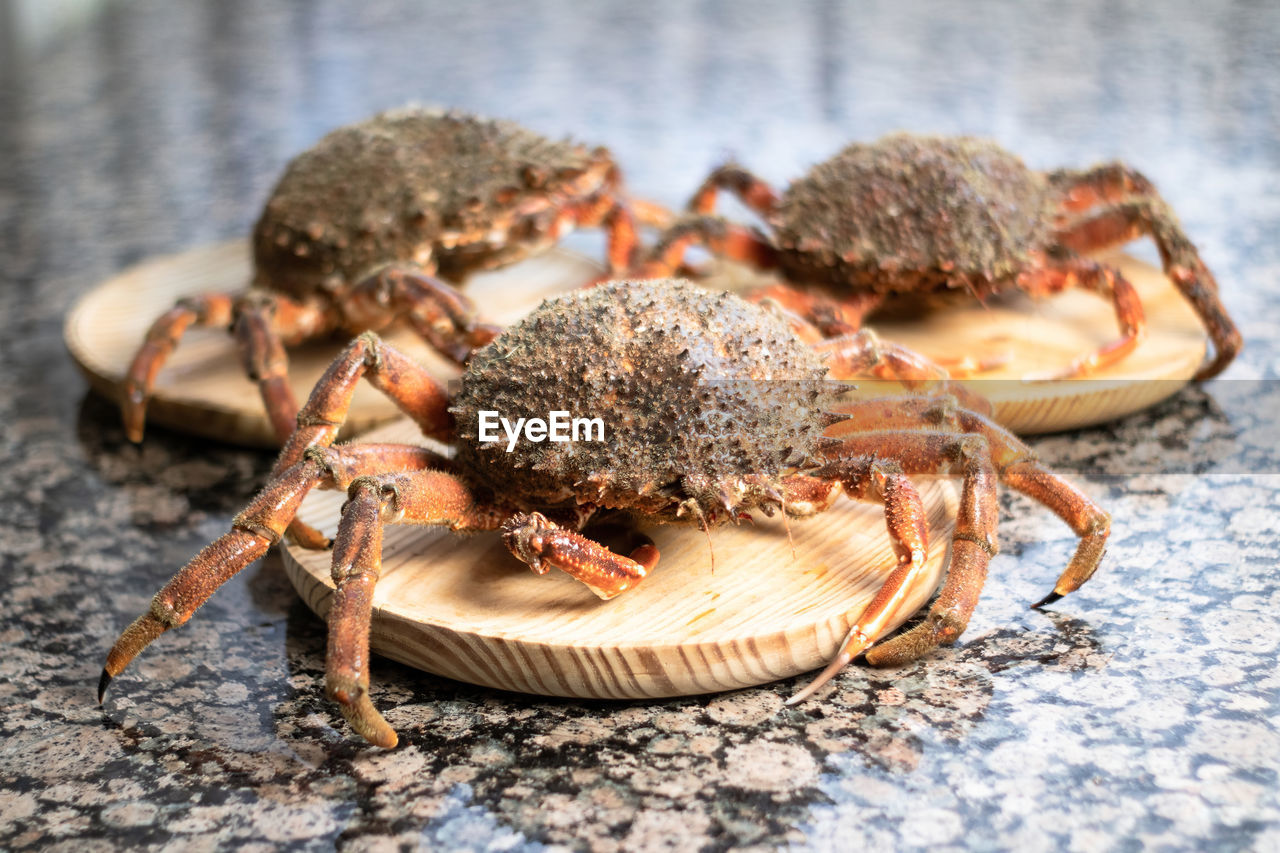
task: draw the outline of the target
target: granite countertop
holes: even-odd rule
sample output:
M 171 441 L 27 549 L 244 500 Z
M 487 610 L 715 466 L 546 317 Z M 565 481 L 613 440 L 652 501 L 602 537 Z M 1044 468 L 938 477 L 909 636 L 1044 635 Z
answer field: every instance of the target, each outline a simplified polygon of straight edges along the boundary
M 0 65 L 0 471 L 0 849 L 235 848 L 718 849 L 1280 849 L 1280 579 L 1277 280 L 1280 255 L 1280 6 L 1243 2 L 1012 4 L 769 2 L 464 4 L 391 2 L 266 4 L 120 1 L 39 51 L 5 50 Z M 373 697 L 402 735 L 402 747 L 386 752 L 357 743 L 322 693 L 324 627 L 295 596 L 274 553 L 245 571 L 120 678 L 102 709 L 92 695 L 107 645 L 173 571 L 222 530 L 271 466 L 271 456 L 152 429 L 140 447 L 125 441 L 114 407 L 88 394 L 60 342 L 60 321 L 75 298 L 132 261 L 245 234 L 284 161 L 332 127 L 411 99 L 456 106 L 609 145 L 641 193 L 675 206 L 729 153 L 780 184 L 847 142 L 900 128 L 993 135 L 1039 168 L 1122 157 L 1154 179 L 1215 271 L 1248 346 L 1224 376 L 1115 424 L 1032 441 L 1044 459 L 1078 479 L 1116 518 L 1105 565 L 1086 587 L 1042 613 L 1029 611 L 1070 555 L 1074 536 L 1046 510 L 1015 494 L 1002 494 L 1001 554 L 963 642 L 896 671 L 848 667 L 823 700 L 783 709 L 799 680 L 721 695 L 648 702 L 588 702 L 513 695 L 440 679 L 376 658 Z

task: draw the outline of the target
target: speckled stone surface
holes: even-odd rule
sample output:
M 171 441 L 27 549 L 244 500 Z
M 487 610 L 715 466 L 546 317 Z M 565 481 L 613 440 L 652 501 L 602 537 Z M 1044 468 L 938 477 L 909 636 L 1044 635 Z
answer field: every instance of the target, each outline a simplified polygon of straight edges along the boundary
M 0 849 L 228 848 L 713 850 L 732 849 L 1280 849 L 1280 574 L 1280 473 L 1275 382 L 1280 361 L 1280 6 L 1257 3 L 945 3 L 722 2 L 477 4 L 388 2 L 268 4 L 139 0 L 119 4 L 38 54 L 0 54 L 0 708 Z M 411 99 L 462 107 L 610 145 L 644 194 L 677 205 L 730 152 L 779 183 L 846 142 L 901 128 L 994 135 L 1038 168 L 1121 157 L 1143 169 L 1174 205 L 1217 276 L 1248 347 L 1225 377 L 1115 425 L 1033 442 L 1047 460 L 1078 477 L 1117 519 L 1105 566 L 1086 587 L 1043 614 L 1029 611 L 1069 555 L 1073 536 L 1054 516 L 1019 497 L 1003 496 L 1002 552 L 964 642 L 896 672 L 850 667 L 818 701 L 783 710 L 794 683 L 664 702 L 600 703 L 509 696 L 374 661 L 374 698 L 403 736 L 390 753 L 357 744 L 320 692 L 324 628 L 295 597 L 273 555 L 234 578 L 186 628 L 165 637 L 118 680 L 101 710 L 92 693 L 107 645 L 177 566 L 221 531 L 270 466 L 270 457 L 153 430 L 139 449 L 125 443 L 114 408 L 89 396 L 59 342 L 60 319 L 76 296 L 136 259 L 246 233 L 285 159 L 334 126 Z

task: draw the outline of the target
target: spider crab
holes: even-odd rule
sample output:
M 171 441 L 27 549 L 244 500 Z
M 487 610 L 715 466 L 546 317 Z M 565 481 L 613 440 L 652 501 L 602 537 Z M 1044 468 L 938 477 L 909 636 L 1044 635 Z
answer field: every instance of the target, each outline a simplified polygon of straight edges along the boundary
M 405 319 L 427 342 L 456 363 L 496 334 L 496 328 L 478 322 L 472 302 L 435 274 L 457 282 L 476 271 L 509 264 L 545 248 L 576 226 L 607 228 L 609 266 L 617 272 L 628 266 L 637 243 L 633 216 L 654 225 L 670 221 L 665 210 L 643 201 L 622 202 L 619 171 L 607 149 L 551 140 L 511 122 L 412 107 L 387 112 L 331 132 L 289 164 L 267 202 L 252 234 L 254 276 L 244 293 L 205 293 L 183 299 L 153 323 L 126 373 L 122 410 L 127 434 L 132 441 L 141 441 L 147 400 L 161 367 L 189 326 L 228 327 L 238 343 L 243 370 L 257 385 L 280 444 L 293 432 L 298 407 L 287 379 L 287 346 L 330 335 L 350 336 Z
M 265 489 L 234 519 L 230 531 L 201 551 L 156 594 L 148 610 L 122 633 L 108 655 L 99 686 L 99 702 L 109 682 L 152 640 L 184 622 L 225 581 L 264 553 L 288 531 L 297 534 L 296 508 L 311 488 L 344 489 L 348 495 L 333 545 L 335 596 L 328 616 L 327 691 L 356 731 L 375 745 L 393 747 L 398 738 L 368 698 L 368 634 L 385 524 L 440 525 L 459 532 L 500 531 L 511 553 L 539 573 L 559 567 L 607 600 L 639 584 L 658 562 L 659 552 L 646 538 L 618 554 L 590 538 L 587 522 L 627 516 L 642 521 L 691 524 L 706 530 L 762 512 L 800 518 L 827 510 L 840 494 L 881 503 L 899 562 L 866 610 L 849 614 L 849 632 L 826 670 L 791 701 L 803 699 L 860 653 L 879 666 L 909 661 L 957 638 L 969 620 L 996 546 L 999 480 L 1052 508 L 1081 539 L 1074 554 L 1042 606 L 1081 586 L 1098 567 L 1110 529 L 1109 516 L 1079 489 L 1041 464 L 1023 443 L 976 411 L 960 407 L 943 384 L 930 393 L 842 403 L 843 379 L 882 368 L 906 380 L 940 376 L 930 363 L 865 331 L 829 340 L 796 318 L 729 293 L 710 294 L 680 280 L 616 282 L 549 301 L 472 356 L 454 397 L 424 370 L 370 332 L 353 341 L 313 391 Z M 920 474 L 957 476 L 964 479 L 947 580 L 924 621 L 875 647 L 898 596 L 918 581 L 928 547 L 923 504 L 909 477 Z M 332 445 L 351 394 L 362 376 L 386 393 L 431 437 L 453 446 L 450 458 L 419 445 Z M 525 418 L 559 409 L 605 416 L 607 441 L 587 443 L 481 442 L 478 412 L 489 409 Z
M 1120 162 L 1107 163 L 1085 170 L 1034 171 L 991 141 L 966 137 L 935 137 L 898 133 L 869 144 L 853 143 L 788 186 L 781 195 L 741 166 L 731 163 L 714 170 L 691 199 L 689 209 L 695 214 L 676 223 L 662 237 L 637 275 L 664 276 L 680 268 L 686 247 L 699 243 L 716 253 L 763 268 L 777 268 L 789 286 L 769 287 L 763 293 L 811 319 L 831 336 L 858 329 L 864 317 L 894 294 L 932 295 L 960 288 L 980 299 L 1014 287 L 1039 296 L 1078 286 L 1112 300 L 1122 336 L 1075 360 L 1053 378 L 1079 377 L 1116 362 L 1135 349 L 1145 331 L 1144 311 L 1136 291 L 1118 269 L 1083 255 L 1149 235 L 1158 249 L 1165 274 L 1189 302 L 1208 332 L 1214 351 L 1199 368 L 1195 379 L 1207 379 L 1221 372 L 1239 351 L 1242 339 L 1219 298 L 1217 284 L 1170 209 L 1147 178 Z M 764 219 L 769 235 L 712 216 L 719 190 L 728 190 Z

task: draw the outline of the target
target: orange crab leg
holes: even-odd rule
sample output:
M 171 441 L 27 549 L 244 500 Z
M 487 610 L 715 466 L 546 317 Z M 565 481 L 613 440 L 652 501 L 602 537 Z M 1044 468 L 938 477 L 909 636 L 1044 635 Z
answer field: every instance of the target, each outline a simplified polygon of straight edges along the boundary
M 659 203 L 650 200 L 628 197 L 626 204 L 637 221 L 644 225 L 655 228 L 664 228 L 670 226 L 675 217 L 671 210 Z
M 648 258 L 630 274 L 642 278 L 660 278 L 675 274 L 683 265 L 685 252 L 692 246 L 702 246 L 714 255 L 741 262 L 758 269 L 775 269 L 779 263 L 776 250 L 757 231 L 715 216 L 690 216 L 678 221 L 664 232 L 650 251 Z
M 882 463 L 870 456 L 842 459 L 823 468 L 817 476 L 839 481 L 850 498 L 880 501 L 884 505 L 886 525 L 899 562 L 872 600 L 854 621 L 834 658 L 810 684 L 786 701 L 787 705 L 797 704 L 812 695 L 858 655 L 867 649 L 882 634 L 904 596 L 918 581 L 926 561 L 928 546 L 926 515 L 920 496 L 914 486 L 894 463 Z
M 863 650 L 873 665 L 892 665 L 916 659 L 941 644 L 954 642 L 965 628 L 978 600 L 990 558 L 997 552 L 996 531 L 998 520 L 996 477 L 987 442 L 981 436 L 934 433 L 880 431 L 847 438 L 828 453 L 834 459 L 816 471 L 814 476 L 839 478 L 851 497 L 868 497 L 869 486 L 877 484 L 868 474 L 886 466 L 911 474 L 951 473 L 959 466 L 964 478 L 962 498 L 953 535 L 951 561 L 943 588 L 922 624 L 868 651 L 919 570 L 918 566 L 899 566 L 853 626 L 838 655 L 821 675 L 787 704 L 805 699 Z M 903 517 L 924 527 L 923 507 L 915 503 L 894 510 L 886 498 L 886 521 L 892 527 L 903 527 Z M 902 543 L 901 531 L 894 538 Z M 876 459 L 894 459 L 888 464 Z M 901 560 L 902 544 L 897 544 Z
M 98 698 L 101 703 L 109 682 L 152 641 L 171 628 L 184 624 L 217 588 L 266 552 L 279 538 L 305 496 L 313 487 L 328 480 L 331 485 L 340 485 L 356 471 L 400 467 L 419 467 L 438 463 L 443 457 L 425 448 L 394 445 L 364 445 L 351 447 L 318 449 L 271 481 L 233 520 L 231 530 L 203 549 L 155 595 L 148 610 L 124 631 L 110 650 L 99 683 Z
M 751 290 L 743 295 L 748 301 L 759 303 L 769 301 L 802 318 L 818 330 L 822 338 L 833 338 L 855 333 L 861 329 L 863 320 L 883 302 L 885 295 L 872 292 L 850 294 L 847 298 L 838 300 L 810 288 L 801 288 L 785 284 L 772 284 Z
M 990 558 L 997 553 L 998 506 L 996 489 L 997 477 L 988 442 L 982 436 L 939 433 L 881 431 L 854 436 L 843 441 L 835 452 L 839 455 L 869 453 L 898 460 L 906 472 L 916 474 L 962 473 L 963 477 L 962 496 L 952 540 L 951 558 L 943 588 L 922 624 L 868 651 L 866 660 L 876 666 L 895 665 L 916 659 L 939 645 L 953 643 L 966 627 L 980 595 Z M 820 474 L 840 463 L 819 470 Z
M 584 172 L 581 184 L 559 201 L 559 211 L 548 232 L 553 241 L 574 227 L 604 227 L 607 240 L 606 259 L 609 269 L 608 276 L 587 284 L 587 288 L 616 277 L 632 267 L 640 244 L 635 222 L 658 228 L 665 228 L 675 219 L 671 211 L 656 202 L 630 198 L 623 199 L 621 175 L 604 150 L 600 150 L 604 158 L 598 161 L 595 168 Z M 588 190 L 593 183 L 600 188 L 594 194 Z M 600 167 L 606 171 L 599 176 Z
M 630 210 L 616 203 L 603 219 L 602 223 L 607 235 L 607 261 L 611 275 L 618 275 L 630 268 L 640 244 L 639 235 L 636 229 L 634 217 Z
M 898 344 L 881 341 L 871 329 L 862 329 L 852 334 L 821 341 L 814 345 L 815 350 L 827 356 L 829 378 L 836 380 L 848 380 L 870 375 L 875 378 L 897 382 L 909 388 L 935 383 L 970 409 L 988 414 L 993 411 L 990 401 L 949 378 L 947 371 L 924 356 Z
M 561 208 L 549 230 L 550 239 L 559 239 L 562 235 L 579 226 L 588 227 L 602 227 L 606 234 L 606 256 L 607 272 L 584 285 L 584 289 L 594 287 L 614 279 L 631 268 L 640 245 L 640 240 L 636 225 L 637 217 L 629 201 L 624 204 L 611 195 L 603 195 L 576 202 L 568 202 Z M 654 205 L 645 215 L 653 213 L 658 207 Z
M 449 397 L 438 381 L 421 365 L 371 332 L 366 332 L 347 345 L 316 385 L 298 415 L 298 427 L 285 443 L 271 475 L 278 476 L 298 461 L 310 447 L 329 447 L 334 442 L 347 419 L 347 413 L 361 377 L 366 377 L 420 427 L 423 433 L 446 443 L 453 433 L 453 417 L 449 412 Z M 289 536 L 303 548 L 328 548 L 329 540 L 303 521 L 294 521 L 289 527 Z
M 1217 375 L 1232 361 L 1243 345 L 1241 336 L 1218 296 L 1218 285 L 1167 205 L 1157 199 L 1143 199 L 1114 205 L 1086 215 L 1062 227 L 1056 235 L 1063 246 L 1079 251 L 1090 251 L 1124 243 L 1142 236 L 1150 236 L 1157 246 L 1165 273 L 1190 304 L 1204 325 L 1214 346 L 1214 352 L 1197 371 L 1194 379 L 1203 380 Z
M 1067 257 L 1047 259 L 1044 267 L 1019 276 L 1018 284 L 1032 294 L 1054 293 L 1072 287 L 1078 287 L 1091 290 L 1112 301 L 1121 330 L 1121 337 L 1080 358 L 1075 359 L 1065 368 L 1043 378 L 1055 380 L 1075 378 L 1087 375 L 1115 363 L 1133 351 L 1145 335 L 1146 323 L 1143 309 L 1139 296 L 1129 281 L 1116 269 L 1070 252 Z
M 452 437 L 453 419 L 448 410 L 449 400 L 445 388 L 420 365 L 394 347 L 384 342 L 373 332 L 366 332 L 352 341 L 330 366 L 314 388 L 307 402 L 298 414 L 297 427 L 282 450 L 272 473 L 276 477 L 301 459 L 309 447 L 328 447 L 335 441 L 344 422 L 358 382 L 363 375 L 419 425 L 425 435 L 446 442 Z M 317 531 L 300 521 L 294 521 L 289 528 L 290 537 L 302 547 L 317 549 L 327 547 L 329 541 Z
M 281 294 L 251 290 L 235 297 L 224 294 L 207 294 L 183 300 L 154 323 L 126 375 L 124 413 L 127 433 L 132 441 L 141 441 L 146 402 L 160 368 L 176 347 L 184 332 L 192 325 L 207 327 L 232 327 L 239 349 L 242 366 L 250 379 L 258 383 L 266 411 L 278 440 L 283 443 L 293 430 L 297 409 L 288 381 L 288 362 L 284 346 L 320 336 L 333 329 L 331 317 L 317 304 L 295 301 Z
M 501 328 L 478 321 L 476 307 L 470 298 L 420 266 L 393 263 L 369 275 L 355 285 L 344 310 L 348 324 L 355 320 L 355 328 L 379 328 L 389 309 L 394 316 L 403 316 L 429 345 L 458 365 L 463 365 L 475 350 L 487 344 L 500 333 Z
M 288 381 L 288 359 L 281 337 L 272 327 L 272 320 L 268 312 L 260 305 L 240 309 L 233 327 L 233 334 L 238 344 L 242 366 L 249 379 L 256 382 L 274 433 L 280 445 L 286 442 L 296 425 L 297 404 Z
M 390 749 L 399 739 L 369 699 L 369 639 L 374 589 L 380 573 L 383 527 L 388 523 L 446 526 L 455 530 L 479 531 L 497 529 L 512 511 L 479 503 L 468 487 L 450 472 L 428 470 L 395 474 L 363 476 L 351 481 L 334 545 L 332 575 L 336 588 L 327 618 L 329 633 L 326 660 L 326 692 L 356 731 L 372 743 Z
M 1053 591 L 1032 605 L 1035 610 L 1053 603 L 1077 589 L 1091 577 L 1101 562 L 1110 532 L 1110 516 L 1085 495 L 1054 472 L 1032 458 L 1012 463 L 1002 470 L 1001 479 L 1008 485 L 1049 508 L 1069 525 L 1081 541 L 1068 564 L 1055 584 Z
M 539 512 L 514 514 L 503 526 L 503 539 L 509 550 L 538 574 L 546 573 L 549 565 L 558 568 L 585 584 L 601 599 L 608 600 L 638 584 L 657 564 L 660 554 L 655 545 L 646 537 L 625 557 L 586 537 L 558 525 Z
M 223 293 L 207 293 L 184 298 L 153 322 L 125 374 L 122 405 L 123 418 L 126 434 L 130 441 L 141 442 L 144 430 L 146 406 L 157 376 L 165 361 L 169 358 L 188 328 L 193 325 L 204 327 L 225 327 L 231 323 L 233 296 Z
M 814 349 L 827 357 L 829 376 L 834 379 L 848 379 L 871 375 L 877 378 L 915 384 L 946 380 L 948 376 L 945 370 L 918 353 L 894 343 L 881 341 L 871 329 L 863 329 L 849 335 L 821 341 L 814 345 Z
M 714 212 L 719 189 L 727 189 L 737 196 L 748 208 L 765 217 L 773 213 L 778 203 L 777 193 L 764 181 L 737 164 L 729 163 L 718 168 L 708 177 L 690 200 L 687 206 L 690 211 L 706 215 Z
M 338 704 L 344 716 L 358 733 L 372 743 L 387 748 L 394 747 L 398 741 L 396 734 L 372 705 L 368 695 L 369 636 L 374 586 L 380 574 L 383 532 L 381 495 L 378 489 L 360 488 L 344 507 L 334 549 L 331 576 L 336 586 L 327 616 L 328 634 L 326 653 L 326 695 Z
M 1081 540 L 1050 594 L 1031 606 L 1037 608 L 1051 603 L 1081 586 L 1096 570 L 1102 558 L 1110 531 L 1110 516 L 1075 485 L 1039 462 L 1034 452 L 1015 436 L 982 414 L 962 408 L 947 394 L 933 397 L 897 398 L 861 401 L 837 408 L 846 420 L 831 427 L 827 434 L 835 441 L 867 441 L 863 436 L 876 434 L 867 430 L 906 430 L 939 429 L 978 436 L 986 441 L 1000 481 L 1047 507 L 1062 519 Z
M 361 377 L 365 377 L 417 423 L 427 436 L 446 442 L 452 437 L 453 420 L 448 411 L 449 400 L 445 389 L 426 369 L 393 346 L 382 341 L 375 333 L 366 332 L 353 340 L 334 361 L 316 385 L 298 415 L 298 426 L 283 449 L 272 474 L 278 474 L 299 460 L 308 447 L 332 445 L 345 421 L 354 392 Z
M 1156 195 L 1156 191 L 1150 180 L 1140 173 L 1123 163 L 1113 162 L 1099 165 L 1087 170 L 1061 169 L 1048 173 L 1050 182 L 1064 191 L 1063 209 L 1069 213 L 1077 213 L 1101 204 L 1122 201 L 1136 196 L 1151 197 Z

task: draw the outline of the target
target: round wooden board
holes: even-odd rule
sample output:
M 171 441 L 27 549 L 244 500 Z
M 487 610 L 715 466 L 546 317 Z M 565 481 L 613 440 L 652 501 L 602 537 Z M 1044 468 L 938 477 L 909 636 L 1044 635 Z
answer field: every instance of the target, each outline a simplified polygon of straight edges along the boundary
M 1061 431 L 1097 424 L 1131 414 L 1170 396 L 1188 383 L 1205 357 L 1207 340 L 1202 323 L 1161 270 L 1121 252 L 1100 255 L 1097 260 L 1118 266 L 1140 295 L 1148 324 L 1147 335 L 1131 355 L 1087 378 L 1056 381 L 1028 381 L 1025 377 L 1054 373 L 1120 335 L 1112 303 L 1076 288 L 1040 301 L 1019 292 L 1000 295 L 984 304 L 961 298 L 917 316 L 877 314 L 869 322 L 882 339 L 899 343 L 945 364 L 948 359 L 1007 357 L 1007 362 L 963 381 L 994 403 L 996 419 L 1014 432 L 1026 434 Z M 703 285 L 739 290 L 777 280 L 736 265 L 716 261 Z
M 462 681 L 532 694 L 602 698 L 639 698 L 719 692 L 768 682 L 819 668 L 833 656 L 850 625 L 895 565 L 881 506 L 842 499 L 828 513 L 790 524 L 794 550 L 779 518 L 713 530 L 709 536 L 695 529 L 664 525 L 645 528 L 663 554 L 656 570 L 641 585 L 611 601 L 601 601 L 586 587 L 557 570 L 538 577 L 509 553 L 496 533 L 461 537 L 435 528 L 390 527 L 385 534 L 382 573 L 375 592 L 371 644 L 376 652 L 406 664 Z M 923 478 L 917 483 L 929 514 L 931 551 L 926 578 L 896 610 L 895 628 L 927 602 L 942 576 L 958 500 L 953 482 Z M 330 552 L 284 547 L 287 573 L 305 602 L 322 616 L 331 602 Z M 345 493 L 315 491 L 301 504 L 299 518 L 333 536 Z M 411 424 L 404 420 L 369 433 L 366 441 L 421 441 Z
M 180 298 L 200 291 L 242 291 L 251 277 L 249 246 L 242 239 L 145 261 L 104 282 L 77 302 L 65 320 L 64 335 L 69 351 L 96 392 L 118 403 L 126 370 L 152 321 Z M 190 329 L 160 373 L 147 412 L 148 423 L 218 440 L 261 447 L 278 447 L 255 385 L 242 372 L 233 338 L 222 329 Z M 515 321 L 549 296 L 573 289 L 600 275 L 602 268 L 585 256 L 556 249 L 513 266 L 471 276 L 466 288 L 487 319 L 505 324 Z M 290 349 L 290 377 L 296 395 L 302 401 L 347 341 L 327 340 Z M 342 437 L 349 437 L 402 415 L 389 400 L 363 383 L 356 391 Z M 395 327 L 383 336 L 427 366 L 435 375 L 449 380 L 459 372 L 406 328 Z

